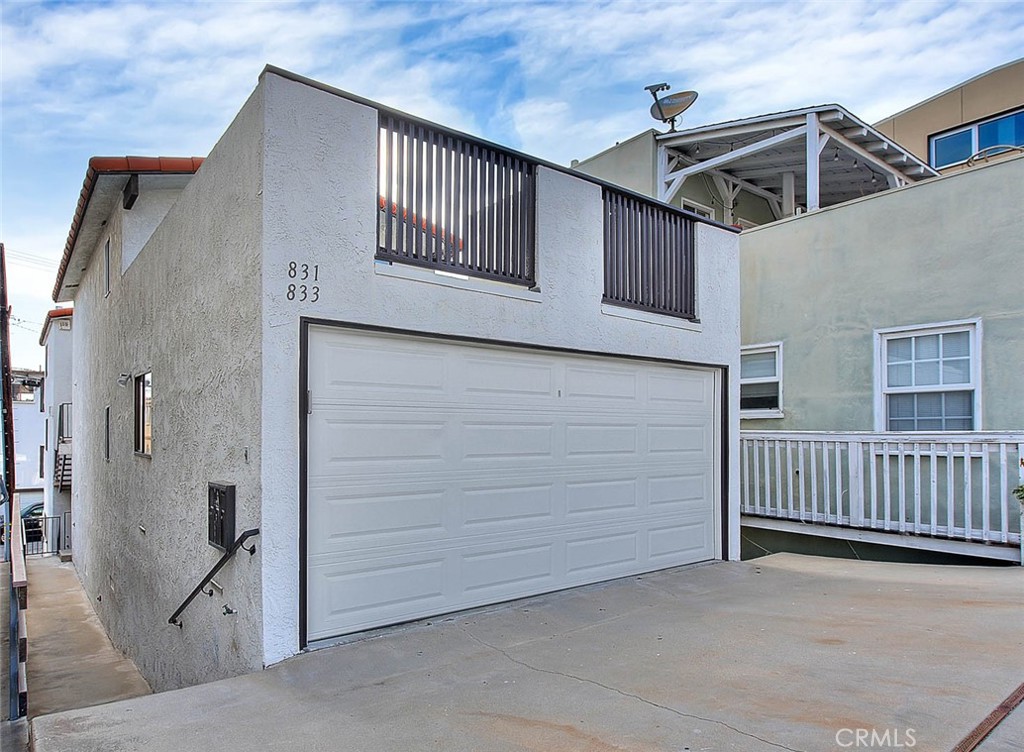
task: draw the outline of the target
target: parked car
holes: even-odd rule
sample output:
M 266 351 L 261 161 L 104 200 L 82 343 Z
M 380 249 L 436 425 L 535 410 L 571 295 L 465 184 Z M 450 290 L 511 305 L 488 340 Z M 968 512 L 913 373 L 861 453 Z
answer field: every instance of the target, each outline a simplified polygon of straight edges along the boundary
M 25 542 L 28 543 L 41 541 L 43 536 L 42 524 L 42 520 L 44 512 L 43 507 L 43 502 L 35 502 L 21 511 L 20 517 L 24 521 L 25 537 Z M 0 527 L 0 543 L 3 543 L 6 530 L 6 524 Z

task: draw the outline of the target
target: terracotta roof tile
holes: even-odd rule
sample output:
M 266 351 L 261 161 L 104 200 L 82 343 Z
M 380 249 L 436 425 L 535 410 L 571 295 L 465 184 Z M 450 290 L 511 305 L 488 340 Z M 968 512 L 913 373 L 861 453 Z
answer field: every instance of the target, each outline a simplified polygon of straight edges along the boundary
M 70 307 L 51 309 L 47 313 L 39 340 L 39 344 L 43 346 L 46 338 L 47 332 L 52 321 L 58 318 L 64 318 L 73 316 L 74 309 Z
M 97 176 L 103 174 L 194 174 L 205 160 L 201 157 L 143 157 L 139 156 L 109 157 L 91 157 L 75 211 L 52 295 L 53 299 L 57 300 L 88 204 L 91 199 Z

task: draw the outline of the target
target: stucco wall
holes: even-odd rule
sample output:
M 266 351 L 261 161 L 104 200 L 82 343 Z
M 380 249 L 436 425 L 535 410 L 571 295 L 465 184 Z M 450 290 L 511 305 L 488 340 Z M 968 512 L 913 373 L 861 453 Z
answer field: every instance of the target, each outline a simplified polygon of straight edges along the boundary
M 1021 295 L 1021 267 L 1024 232 L 1024 158 L 1018 158 L 902 188 L 746 232 L 741 235 L 742 339 L 744 344 L 784 342 L 784 419 L 743 421 L 743 429 L 834 430 L 874 430 L 874 329 L 980 318 L 982 323 L 982 426 L 985 430 L 1018 430 L 1024 427 L 1024 300 Z
M 131 210 L 127 212 L 122 212 L 123 223 L 122 232 L 123 238 L 120 269 L 122 273 L 126 271 L 180 195 L 180 189 L 161 189 L 156 187 L 160 180 L 166 180 L 165 176 L 145 176 L 140 176 L 140 193 Z
M 237 485 L 237 531 L 261 525 L 259 404 L 261 391 L 259 266 L 262 93 L 257 90 L 123 275 L 113 273 L 110 297 L 102 296 L 102 253 L 95 253 L 75 300 L 74 355 L 75 437 L 73 511 L 76 522 L 75 563 L 85 588 L 114 644 L 132 658 L 155 689 L 164 690 L 262 668 L 261 549 L 254 557 L 242 552 L 215 577 L 224 592 L 197 598 L 182 617 L 183 629 L 167 624 L 168 617 L 222 554 L 207 543 L 207 481 L 225 481 Z M 117 384 L 119 373 L 139 374 L 153 372 L 153 457 L 136 456 L 133 450 L 133 388 Z M 124 269 L 122 247 L 136 241 L 119 201 L 109 224 L 113 269 Z M 103 460 L 104 406 L 111 406 L 111 458 Z M 238 613 L 223 615 L 225 603 Z
M 44 483 L 45 488 L 44 509 L 47 516 L 59 516 L 71 509 L 71 495 L 69 490 L 58 491 L 54 486 L 54 452 L 57 445 L 57 439 L 60 404 L 72 402 L 73 317 L 62 317 L 51 321 L 47 330 L 44 393 L 44 401 L 47 421 L 47 452 Z M 70 327 L 62 330 L 62 324 Z
M 275 565 L 264 567 L 264 636 L 267 663 L 278 661 L 296 652 L 298 633 L 298 410 L 300 317 L 304 316 L 430 332 L 725 365 L 737 373 L 739 337 L 737 235 L 701 224 L 697 235 L 701 331 L 697 332 L 602 314 L 602 204 L 600 187 L 579 178 L 540 167 L 537 182 L 537 270 L 541 292 L 527 300 L 490 294 L 479 289 L 465 289 L 386 275 L 374 261 L 377 224 L 377 116 L 375 110 L 268 72 L 262 82 L 265 101 L 263 304 L 263 552 Z M 318 264 L 320 295 L 318 303 L 287 301 L 288 263 Z M 729 397 L 733 445 L 737 443 L 738 385 L 732 380 Z M 734 510 L 738 510 L 738 472 L 734 452 L 730 486 Z M 738 513 L 732 514 L 732 557 L 738 556 Z

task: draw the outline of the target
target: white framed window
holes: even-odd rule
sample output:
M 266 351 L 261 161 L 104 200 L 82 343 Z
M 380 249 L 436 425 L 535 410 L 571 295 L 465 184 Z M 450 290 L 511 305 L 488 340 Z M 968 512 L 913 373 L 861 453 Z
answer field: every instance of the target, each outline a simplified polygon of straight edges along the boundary
M 712 207 L 697 203 L 688 199 L 683 199 L 681 206 L 683 210 L 691 212 L 705 218 L 714 220 L 714 211 Z
M 997 117 L 964 126 L 929 137 L 929 150 L 930 164 L 937 169 L 964 162 L 978 152 L 984 149 L 1001 146 L 1024 146 L 1024 108 Z
M 877 330 L 875 363 L 876 385 L 875 415 L 876 431 L 964 431 L 980 430 L 980 361 L 981 327 L 979 319 L 918 326 Z
M 784 418 L 783 410 L 782 357 L 782 342 L 745 346 L 741 347 L 740 366 L 740 418 Z

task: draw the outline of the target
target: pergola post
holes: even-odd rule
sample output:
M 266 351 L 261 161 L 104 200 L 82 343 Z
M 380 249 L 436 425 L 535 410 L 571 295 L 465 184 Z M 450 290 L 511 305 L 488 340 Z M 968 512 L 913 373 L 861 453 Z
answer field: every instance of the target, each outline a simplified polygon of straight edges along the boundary
M 820 170 L 819 159 L 820 155 L 819 142 L 819 136 L 820 132 L 817 112 L 811 112 L 806 114 L 805 154 L 806 152 L 806 208 L 808 212 L 820 209 Z

